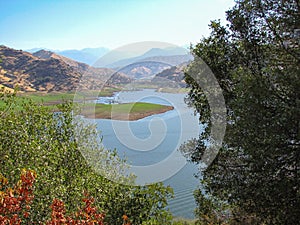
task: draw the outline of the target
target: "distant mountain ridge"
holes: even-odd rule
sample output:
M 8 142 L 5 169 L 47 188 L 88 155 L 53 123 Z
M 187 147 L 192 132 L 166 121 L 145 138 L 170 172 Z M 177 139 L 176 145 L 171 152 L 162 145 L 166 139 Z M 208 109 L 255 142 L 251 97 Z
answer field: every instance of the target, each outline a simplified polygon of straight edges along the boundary
M 127 75 L 133 79 L 151 79 L 157 74 L 165 70 L 170 68 L 192 60 L 193 59 L 192 55 L 188 53 L 187 49 L 179 47 L 169 47 L 165 48 L 151 48 L 147 51 L 141 55 L 134 57 L 129 57 L 120 60 L 116 60 L 117 53 L 121 53 L 121 58 L 130 53 L 124 53 L 118 51 L 110 53 L 112 55 L 111 59 L 107 59 L 107 55 L 104 56 L 105 60 L 100 59 L 94 64 L 96 68 L 97 67 L 103 65 L 109 68 L 112 68 L 118 71 Z M 108 64 L 109 60 L 115 60 L 115 62 Z
M 138 62 L 130 64 L 129 65 L 124 67 L 119 70 L 116 70 L 119 72 L 125 74 L 133 79 L 150 79 L 158 73 L 165 70 L 166 69 L 171 67 L 171 65 L 166 63 L 154 61 L 144 61 L 142 62 Z
M 54 53 L 54 52 L 43 50 L 39 50 L 39 51 L 32 53 L 32 55 L 37 57 L 41 59 L 49 59 L 53 58 L 56 59 L 61 60 L 67 64 L 78 69 L 82 72 L 87 70 L 89 67 L 90 66 L 84 63 L 78 62 L 71 59 Z
M 81 50 L 69 50 L 59 51 L 55 52 L 61 55 L 72 59 L 77 61 L 82 62 L 87 64 L 92 65 L 100 58 L 108 52 L 110 51 L 109 49 L 102 47 L 98 48 L 85 48 Z
M 117 73 L 111 69 L 103 68 L 93 68 L 86 64 L 75 61 L 50 51 L 41 50 L 32 54 L 28 52 L 14 49 L 1 45 L 0 48 L 0 55 L 1 59 L 0 66 L 0 84 L 5 87 L 12 88 L 19 87 L 21 91 L 40 91 L 44 92 L 61 91 L 73 91 L 79 88 L 87 90 L 100 90 L 103 86 L 108 84 L 113 85 L 121 83 L 131 82 L 131 79 L 125 75 Z M 84 75 L 84 82 L 80 82 L 83 75 Z
M 41 91 L 45 92 L 62 91 L 73 91 L 79 88 L 83 90 L 98 90 L 102 89 L 104 85 L 109 86 L 116 86 L 128 84 L 135 80 L 140 80 L 143 82 L 154 82 L 160 83 L 170 81 L 177 83 L 177 85 L 184 86 L 182 67 L 194 58 L 184 49 L 175 47 L 162 49 L 158 48 L 151 48 L 141 55 L 120 60 L 114 59 L 116 61 L 112 65 L 125 65 L 118 68 L 100 68 L 91 66 L 85 63 L 79 62 L 51 51 L 42 49 L 32 53 L 20 50 L 16 50 L 2 45 L 0 48 L 0 55 L 1 59 L 0 66 L 0 85 L 9 88 L 13 88 L 17 86 L 23 91 Z M 126 55 L 130 56 L 131 52 L 125 53 L 119 57 L 123 57 Z M 99 51 L 95 49 L 86 49 L 90 51 Z
M 188 62 L 175 66 L 167 69 L 166 69 L 159 73 L 152 79 L 152 83 L 169 83 L 169 84 L 173 83 L 174 86 L 182 87 L 182 88 L 186 87 L 186 83 L 184 79 L 184 71 L 188 65 Z
M 0 54 L 2 63 L 0 63 L 1 69 L 0 80 L 2 85 L 11 88 L 19 87 L 21 91 L 67 91 L 74 87 L 81 75 L 81 74 L 72 67 L 67 64 L 63 61 L 55 58 L 41 59 L 27 52 L 20 50 L 16 50 L 4 46 L 0 46 Z
M 94 66 L 96 67 L 100 67 L 102 66 L 110 68 L 119 68 L 138 62 L 146 61 L 151 59 L 152 61 L 157 60 L 161 57 L 165 57 L 164 58 L 167 62 L 169 57 L 173 58 L 178 57 L 177 61 L 174 65 L 176 65 L 189 60 L 190 56 L 188 51 L 186 49 L 179 47 L 169 47 L 167 48 L 152 48 L 145 52 L 144 54 L 133 57 L 126 57 L 122 59 L 119 60 L 113 57 L 109 60 L 106 55 L 103 57 L 106 57 L 105 60 L 100 59 L 96 62 Z M 116 52 L 116 54 L 123 54 L 125 55 L 127 53 Z M 173 65 L 173 62 L 169 61 L 168 63 Z M 114 53 L 114 51 L 111 52 Z
M 25 50 L 26 51 L 30 53 L 34 53 L 40 51 L 40 50 L 44 50 L 48 51 L 53 52 L 60 55 L 74 60 L 80 62 L 90 65 L 91 65 L 108 52 L 111 51 L 107 48 L 103 47 L 98 47 L 100 48 L 86 48 L 79 50 L 75 49 L 65 50 L 54 50 L 42 48 L 36 48 Z
M 133 52 L 128 51 L 124 51 L 114 50 L 110 51 L 109 49 L 104 47 L 94 48 L 86 48 L 79 50 L 74 49 L 68 50 L 53 50 L 40 48 L 36 48 L 25 50 L 31 53 L 39 52 L 40 50 L 49 51 L 76 61 L 84 63 L 94 67 L 101 67 L 118 69 L 136 62 L 145 61 L 158 61 L 163 60 L 162 63 L 168 63 L 174 66 L 178 65 L 184 62 L 191 60 L 192 57 L 187 49 L 182 47 L 176 47 L 172 47 L 160 48 L 151 48 L 147 51 L 140 55 Z

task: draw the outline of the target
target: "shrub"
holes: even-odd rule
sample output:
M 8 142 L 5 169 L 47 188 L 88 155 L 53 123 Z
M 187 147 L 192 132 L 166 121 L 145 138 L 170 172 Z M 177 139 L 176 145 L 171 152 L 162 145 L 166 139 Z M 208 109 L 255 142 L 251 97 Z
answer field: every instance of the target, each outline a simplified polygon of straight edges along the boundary
M 36 176 L 35 172 L 30 170 L 26 171 L 27 170 L 22 170 L 21 177 L 19 181 L 13 188 L 9 187 L 8 179 L 6 178 L 0 173 L 0 224 L 20 224 L 22 220 L 26 220 L 30 215 L 30 205 L 34 197 L 33 194 L 33 184 Z
M 161 224 L 170 224 L 170 213 L 165 210 L 167 199 L 171 194 L 171 189 L 159 184 L 142 187 L 126 186 L 113 182 L 98 174 L 87 162 L 81 153 L 84 147 L 84 151 L 93 153 L 100 161 L 113 161 L 119 165 L 120 171 L 108 166 L 108 171 L 122 179 L 131 179 L 121 174 L 124 163 L 115 153 L 102 148 L 99 142 L 95 125 L 88 124 L 80 119 L 74 120 L 73 115 L 75 108 L 72 104 L 66 103 L 58 106 L 59 113 L 53 113 L 49 108 L 34 103 L 30 100 L 18 97 L 14 94 L 1 93 L 0 98 L 0 172 L 13 182 L 17 182 L 20 168 L 28 168 L 37 172 L 38 176 L 35 186 L 35 195 L 29 211 L 32 215 L 29 222 L 39 221 L 46 222 L 51 216 L 49 207 L 54 199 L 59 199 L 64 202 L 66 214 L 76 211 L 78 206 L 78 201 L 85 191 L 95 198 L 95 206 L 106 215 L 104 220 L 110 224 L 120 224 L 124 223 L 122 216 L 127 215 L 134 224 L 140 224 L 144 221 L 153 220 L 160 221 Z M 80 141 L 75 138 L 75 132 L 80 132 Z

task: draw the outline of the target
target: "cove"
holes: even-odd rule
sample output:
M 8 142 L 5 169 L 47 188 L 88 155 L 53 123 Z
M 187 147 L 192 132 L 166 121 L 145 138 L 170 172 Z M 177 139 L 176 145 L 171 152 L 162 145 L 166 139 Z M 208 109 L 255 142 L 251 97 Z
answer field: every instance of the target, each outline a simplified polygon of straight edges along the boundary
M 127 91 L 116 93 L 113 100 L 121 103 L 132 102 L 146 102 L 173 106 L 175 109 L 164 113 L 150 116 L 134 121 L 119 121 L 107 119 L 94 119 L 103 139 L 103 145 L 108 149 L 116 149 L 119 155 L 125 157 L 130 164 L 139 167 L 145 167 L 162 162 L 178 149 L 183 142 L 195 137 L 199 134 L 201 129 L 198 122 L 198 117 L 194 115 L 193 109 L 187 107 L 184 101 L 186 94 L 181 94 L 160 93 L 147 89 L 139 91 Z M 174 190 L 175 199 L 169 200 L 169 208 L 175 217 L 194 218 L 194 210 L 196 206 L 193 195 L 193 191 L 198 188 L 199 181 L 193 176 L 197 172 L 197 168 L 194 164 L 187 163 L 177 171 L 172 171 L 173 167 L 177 165 L 176 157 L 170 160 L 165 166 L 166 170 L 170 169 L 173 174 L 162 181 L 166 185 L 170 185 Z M 145 179 L 149 176 L 159 176 L 166 171 L 160 170 L 156 172 L 155 169 L 144 173 L 140 179 Z M 105 98 L 101 97 L 98 101 L 105 102 Z

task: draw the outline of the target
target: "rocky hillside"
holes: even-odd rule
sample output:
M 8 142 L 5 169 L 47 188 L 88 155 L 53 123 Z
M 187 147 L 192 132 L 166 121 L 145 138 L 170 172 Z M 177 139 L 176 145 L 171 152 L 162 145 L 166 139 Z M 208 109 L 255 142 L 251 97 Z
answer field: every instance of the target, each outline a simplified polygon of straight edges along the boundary
M 170 68 L 164 70 L 156 75 L 152 80 L 153 83 L 163 83 L 161 82 L 168 83 L 172 83 L 172 82 L 180 87 L 186 87 L 186 84 L 184 80 L 184 70 L 188 64 L 189 63 L 184 63 L 177 66 L 174 66 Z
M 0 84 L 8 88 L 15 88 L 17 85 L 21 91 L 41 91 L 45 92 L 58 91 L 72 91 L 78 88 L 91 90 L 94 89 L 100 89 L 108 83 L 114 85 L 119 82 L 130 82 L 131 79 L 122 74 L 115 73 L 112 69 L 102 68 L 95 68 L 91 67 L 86 64 L 77 62 L 68 58 L 61 56 L 49 51 L 41 50 L 33 54 L 20 50 L 16 50 L 2 45 L 0 48 Z
M 41 59 L 56 59 L 60 60 L 64 62 L 70 66 L 75 68 L 82 72 L 88 70 L 89 66 L 87 64 L 78 62 L 63 56 L 57 54 L 53 52 L 44 50 L 42 50 L 32 53 L 32 55 L 37 57 Z
M 153 61 L 145 61 L 141 62 L 137 62 L 124 67 L 118 71 L 125 74 L 133 79 L 150 79 L 154 77 L 157 74 L 165 70 L 166 69 L 171 67 L 171 65 L 166 63 L 159 62 Z

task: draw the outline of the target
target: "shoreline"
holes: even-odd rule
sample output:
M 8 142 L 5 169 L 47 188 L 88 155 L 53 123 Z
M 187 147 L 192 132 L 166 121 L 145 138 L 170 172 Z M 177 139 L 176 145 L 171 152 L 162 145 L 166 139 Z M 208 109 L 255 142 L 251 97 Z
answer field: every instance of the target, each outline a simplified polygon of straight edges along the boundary
M 135 121 L 150 116 L 167 112 L 172 110 L 175 108 L 172 106 L 164 106 L 163 108 L 155 110 L 151 110 L 142 112 L 135 112 L 123 113 L 121 112 L 117 113 L 113 113 L 113 116 L 111 112 L 112 111 L 98 112 L 91 113 L 89 112 L 84 112 L 80 114 L 83 116 L 89 119 L 109 119 L 113 120 L 130 121 Z

